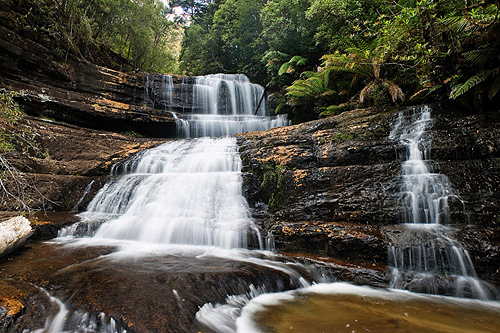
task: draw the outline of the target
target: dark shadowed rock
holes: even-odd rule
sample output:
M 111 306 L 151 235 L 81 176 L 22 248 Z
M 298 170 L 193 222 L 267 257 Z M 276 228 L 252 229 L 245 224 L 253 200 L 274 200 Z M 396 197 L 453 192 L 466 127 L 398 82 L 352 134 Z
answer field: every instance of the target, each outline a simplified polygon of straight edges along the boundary
M 379 230 L 401 222 L 399 203 L 401 161 L 406 159 L 405 146 L 388 138 L 397 110 L 362 109 L 350 111 L 334 117 L 259 133 L 245 133 L 237 136 L 243 161 L 244 181 L 244 192 L 262 229 L 274 233 L 277 250 L 294 253 L 303 252 L 339 259 L 376 263 L 385 261 L 386 247 L 392 242 Z M 499 250 L 495 245 L 500 211 L 500 113 L 469 114 L 437 108 L 431 112 L 434 119 L 430 133 L 432 140 L 432 167 L 435 172 L 446 174 L 462 200 L 450 200 L 450 222 L 457 225 L 457 237 L 471 253 L 473 262 L 481 278 L 498 285 Z M 475 242 L 475 236 L 464 237 L 471 229 L 478 238 Z M 467 227 L 468 222 L 477 227 Z

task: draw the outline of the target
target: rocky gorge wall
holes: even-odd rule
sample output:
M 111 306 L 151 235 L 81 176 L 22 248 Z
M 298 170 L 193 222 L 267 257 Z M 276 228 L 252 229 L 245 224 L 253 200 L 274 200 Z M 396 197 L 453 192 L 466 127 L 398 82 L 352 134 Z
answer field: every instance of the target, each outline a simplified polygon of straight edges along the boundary
M 270 232 L 275 236 L 277 251 L 307 256 L 312 260 L 319 257 L 372 266 L 387 263 L 387 247 L 398 228 L 393 226 L 401 221 L 398 202 L 400 163 L 404 159 L 405 149 L 399 142 L 387 138 L 397 114 L 397 108 L 381 109 L 372 108 L 345 112 L 337 116 L 288 127 L 237 135 L 244 167 L 245 195 L 264 235 Z M 54 58 L 50 50 L 0 24 L 0 87 L 19 92 L 16 99 L 30 116 L 31 125 L 46 156 L 36 157 L 17 154 L 14 164 L 23 171 L 43 196 L 47 210 L 66 211 L 82 209 L 105 181 L 111 165 L 138 151 L 162 143 L 163 139 L 137 138 L 116 133 L 131 131 L 152 137 L 170 137 L 175 135 L 175 120 L 171 112 L 186 113 L 191 112 L 194 77 L 171 76 L 172 99 L 163 98 L 166 87 L 165 75 L 138 72 L 124 73 L 71 58 L 65 63 Z M 481 114 L 436 108 L 433 112 L 432 151 L 435 171 L 447 175 L 465 203 L 466 215 L 461 205 L 452 205 L 452 222 L 460 224 L 456 236 L 470 252 L 479 275 L 500 285 L 500 132 L 500 114 L 498 110 Z M 76 205 L 92 181 L 96 181 L 85 199 Z M 39 208 L 42 203 L 33 201 L 33 206 Z
M 147 73 L 139 71 L 126 73 L 93 64 L 84 60 L 70 57 L 64 60 L 56 58 L 52 51 L 37 41 L 21 36 L 8 26 L 0 14 L 0 87 L 19 93 L 15 99 L 29 115 L 51 119 L 87 128 L 117 132 L 133 131 L 140 134 L 152 137 L 175 137 L 175 120 L 171 112 L 188 113 L 192 110 L 193 77 L 175 75 L 169 76 L 172 84 L 170 88 L 165 87 L 165 75 Z M 166 89 L 172 90 L 172 100 L 163 98 Z
M 262 229 L 273 233 L 278 251 L 303 255 L 318 255 L 341 260 L 372 264 L 385 263 L 387 259 L 387 247 L 399 232 L 397 224 L 401 222 L 401 209 L 398 205 L 401 163 L 406 157 L 406 148 L 397 141 L 388 138 L 398 110 L 373 108 L 349 111 L 333 117 L 288 127 L 237 135 L 243 162 L 245 194 Z M 455 235 L 470 253 L 479 275 L 487 280 L 500 284 L 500 176 L 500 111 L 481 114 L 465 113 L 455 110 L 445 110 L 435 107 L 432 113 L 434 119 L 431 131 L 433 170 L 448 176 L 452 185 L 462 198 L 466 211 L 458 200 L 451 204 L 451 224 L 460 226 L 455 230 Z

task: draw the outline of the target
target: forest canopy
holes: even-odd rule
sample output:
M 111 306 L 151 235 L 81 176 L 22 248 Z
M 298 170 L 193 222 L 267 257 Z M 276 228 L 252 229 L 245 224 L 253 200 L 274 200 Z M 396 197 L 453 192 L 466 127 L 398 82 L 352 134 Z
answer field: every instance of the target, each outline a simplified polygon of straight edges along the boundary
M 419 0 L 393 0 L 216 0 L 203 2 L 177 0 L 172 2 L 185 8 L 196 7 L 194 19 L 186 29 L 180 58 L 182 70 L 191 75 L 198 75 L 219 72 L 242 72 L 264 85 L 270 82 L 274 102 L 277 106 L 277 111 L 291 113 L 297 122 L 337 113 L 358 106 L 373 106 L 437 100 L 447 103 L 451 101 L 478 108 L 491 108 L 498 104 L 498 91 L 500 87 L 500 45 L 499 2 L 489 0 Z
M 183 32 L 181 25 L 169 19 L 171 9 L 160 0 L 0 0 L 0 4 L 3 12 L 2 17 L 8 16 L 20 33 L 39 39 L 48 38 L 52 41 L 55 55 L 60 59 L 65 60 L 71 54 L 96 63 L 102 62 L 102 56 L 107 57 L 110 65 L 124 70 L 137 69 L 148 71 L 171 72 L 178 71 L 178 55 Z
M 99 54 L 105 53 L 122 69 L 198 75 L 217 73 L 245 73 L 251 80 L 270 87 L 272 102 L 277 112 L 288 113 L 298 122 L 334 114 L 359 106 L 376 106 L 437 101 L 475 108 L 493 108 L 498 104 L 500 85 L 500 33 L 498 0 L 280 0 L 41 0 L 0 0 L 2 5 L 16 23 L 21 32 L 46 35 L 55 43 L 54 52 L 63 60 L 71 54 L 96 62 Z M 182 14 L 172 8 L 183 8 Z

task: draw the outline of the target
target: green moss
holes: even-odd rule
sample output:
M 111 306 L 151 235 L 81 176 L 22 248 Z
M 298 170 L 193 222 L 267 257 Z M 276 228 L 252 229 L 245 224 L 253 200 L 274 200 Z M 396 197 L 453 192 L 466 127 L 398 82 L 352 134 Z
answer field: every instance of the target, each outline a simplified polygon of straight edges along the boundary
M 120 133 L 123 135 L 132 136 L 138 138 L 143 138 L 147 137 L 143 135 L 134 131 L 128 131 Z
M 264 166 L 264 170 L 261 185 L 260 183 L 260 188 L 264 193 L 264 195 L 269 197 L 267 205 L 270 210 L 277 210 L 281 208 L 286 203 L 285 188 L 285 177 L 286 167 L 281 165 L 276 165 L 273 163 L 266 163 Z
M 341 130 L 335 134 L 332 138 L 332 141 L 339 143 L 344 141 L 353 139 L 354 137 L 355 136 L 351 133 L 346 132 L 346 131 Z

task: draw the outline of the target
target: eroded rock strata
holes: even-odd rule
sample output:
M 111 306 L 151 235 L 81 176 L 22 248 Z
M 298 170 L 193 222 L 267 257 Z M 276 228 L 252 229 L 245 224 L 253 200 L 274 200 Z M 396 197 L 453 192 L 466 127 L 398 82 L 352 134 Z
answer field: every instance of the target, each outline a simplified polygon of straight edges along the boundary
M 387 233 L 399 232 L 390 226 L 401 222 L 401 212 L 398 206 L 400 164 L 405 158 L 405 148 L 397 141 L 388 138 L 397 110 L 373 108 L 346 112 L 337 116 L 294 126 L 238 135 L 244 171 L 245 194 L 265 234 L 269 231 L 275 236 L 277 251 L 310 253 L 339 259 L 373 263 L 386 262 Z M 467 114 L 454 110 L 443 110 L 436 107 L 432 129 L 432 166 L 435 172 L 446 174 L 463 201 L 454 200 L 451 204 L 451 223 L 457 226 L 457 237 L 470 252 L 479 276 L 497 284 L 500 280 L 500 263 L 495 239 L 500 235 L 498 227 L 500 212 L 500 113 Z

